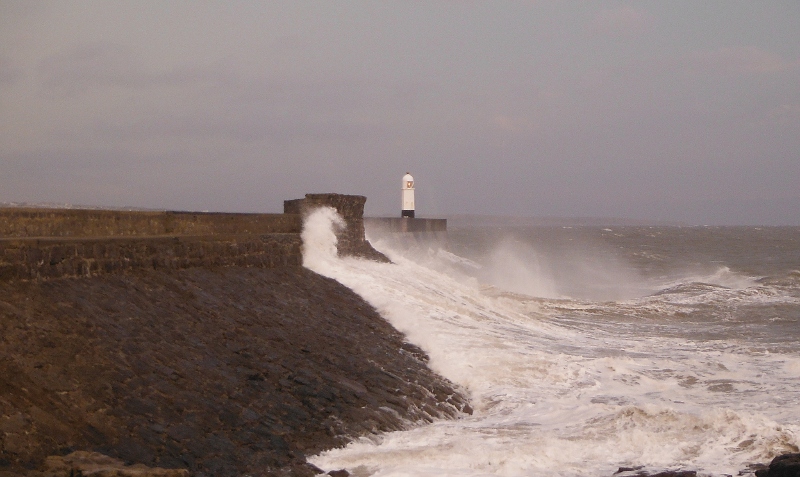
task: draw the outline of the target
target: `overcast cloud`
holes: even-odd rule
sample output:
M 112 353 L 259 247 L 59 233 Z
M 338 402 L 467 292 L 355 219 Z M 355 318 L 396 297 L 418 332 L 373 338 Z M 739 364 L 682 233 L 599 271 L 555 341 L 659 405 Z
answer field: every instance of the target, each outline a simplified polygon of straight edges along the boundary
M 416 178 L 418 217 L 466 213 L 529 216 L 610 217 L 703 224 L 800 224 L 800 1 L 685 0 L 625 2 L 609 1 L 352 1 L 218 2 L 150 0 L 37 2 L 0 0 L 0 202 L 45 202 L 212 211 L 281 212 L 283 201 L 317 191 L 366 195 L 368 215 L 400 215 L 400 179 L 407 170 Z

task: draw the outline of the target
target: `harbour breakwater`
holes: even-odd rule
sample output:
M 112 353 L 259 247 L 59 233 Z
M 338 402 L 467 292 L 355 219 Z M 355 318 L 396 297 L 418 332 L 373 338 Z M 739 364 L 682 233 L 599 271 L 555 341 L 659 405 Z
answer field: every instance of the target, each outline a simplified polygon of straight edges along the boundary
M 471 411 L 466 401 L 450 383 L 426 368 L 427 356 L 380 317 L 374 309 L 345 286 L 301 267 L 302 247 L 300 236 L 304 203 L 295 203 L 297 214 L 196 214 L 192 213 L 9 209 L 0 212 L 1 247 L 0 278 L 0 475 L 79 475 L 80 469 L 68 466 L 81 451 L 98 452 L 129 466 L 116 475 L 168 475 L 131 464 L 173 469 L 199 476 L 278 475 L 314 475 L 304 457 L 367 436 Z M 365 198 L 326 193 L 349 225 L 358 222 Z M 367 250 L 363 235 L 340 240 L 341 250 L 378 257 Z
M 348 226 L 339 235 L 339 250 L 342 255 L 356 255 L 380 261 L 388 261 L 385 256 L 374 250 L 364 236 L 363 212 L 366 197 L 340 194 L 307 194 L 304 199 L 285 201 L 283 214 L 247 214 L 156 211 L 150 212 L 105 210 L 15 208 L 0 208 L 0 280 L 86 276 L 140 269 L 176 269 L 214 266 L 297 267 L 302 265 L 301 234 L 304 214 L 316 207 L 326 206 L 335 208 Z

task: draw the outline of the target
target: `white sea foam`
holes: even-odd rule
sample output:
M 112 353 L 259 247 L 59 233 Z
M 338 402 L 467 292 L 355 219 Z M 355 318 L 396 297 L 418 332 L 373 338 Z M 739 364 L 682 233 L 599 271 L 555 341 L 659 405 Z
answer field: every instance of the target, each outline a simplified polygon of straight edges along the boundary
M 319 267 L 334 261 L 337 255 L 337 240 L 336 232 L 345 226 L 345 222 L 332 207 L 319 207 L 306 218 L 301 236 L 303 244 L 302 250 L 304 265 L 310 269 L 312 265 Z
M 766 461 L 776 453 L 796 449 L 800 441 L 800 389 L 796 386 L 800 356 L 752 350 L 737 340 L 692 339 L 670 332 L 672 325 L 655 321 L 661 309 L 693 305 L 668 303 L 675 293 L 623 302 L 599 302 L 536 298 L 502 291 L 501 287 L 486 288 L 462 275 L 446 273 L 459 258 L 425 251 L 423 259 L 412 260 L 395 250 L 384 250 L 395 264 L 383 264 L 352 258 L 336 258 L 332 226 L 337 220 L 330 210 L 312 214 L 305 226 L 305 267 L 344 283 L 376 307 L 383 316 L 431 355 L 430 367 L 459 385 L 469 396 L 476 413 L 455 421 L 441 421 L 408 431 L 386 434 L 377 439 L 364 439 L 309 459 L 324 470 L 347 468 L 354 475 L 395 476 L 471 476 L 610 475 L 620 466 L 644 465 L 649 469 L 686 468 L 710 474 L 735 474 L 749 463 Z

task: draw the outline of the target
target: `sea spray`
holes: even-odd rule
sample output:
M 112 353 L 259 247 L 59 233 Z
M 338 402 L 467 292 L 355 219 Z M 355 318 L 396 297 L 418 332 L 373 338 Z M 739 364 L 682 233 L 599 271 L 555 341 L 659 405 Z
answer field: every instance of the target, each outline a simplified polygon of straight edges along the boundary
M 335 259 L 337 255 L 337 232 L 346 226 L 345 222 L 333 207 L 321 207 L 314 209 L 305 219 L 301 235 L 302 241 L 303 265 L 311 270 Z
M 767 461 L 775 454 L 797 449 L 800 435 L 800 389 L 796 387 L 797 352 L 766 353 L 741 341 L 736 331 L 717 331 L 721 338 L 706 339 L 703 334 L 708 327 L 725 328 L 730 311 L 718 315 L 713 300 L 710 308 L 698 299 L 692 276 L 685 276 L 682 289 L 617 302 L 546 298 L 504 293 L 440 272 L 458 261 L 449 253 L 426 252 L 414 261 L 397 250 L 383 249 L 395 264 L 383 264 L 352 258 L 338 259 L 330 252 L 331 234 L 327 235 L 324 260 L 308 260 L 306 267 L 344 283 L 371 303 L 385 318 L 431 355 L 431 368 L 460 385 L 470 394 L 475 414 L 455 421 L 441 421 L 408 431 L 383 435 L 379 443 L 364 440 L 310 459 L 323 469 L 349 468 L 356 475 L 423 475 L 592 476 L 611 475 L 618 467 L 645 466 L 645 470 L 687 469 L 713 475 L 738 473 L 749 463 Z M 703 292 L 709 300 L 719 293 L 735 294 L 740 304 L 757 304 L 761 288 L 747 287 L 747 281 L 724 276 L 725 283 L 745 286 L 740 290 L 715 285 Z M 793 292 L 769 288 L 773 300 L 781 300 L 781 306 L 795 306 Z M 330 227 L 335 220 L 330 214 L 316 224 Z M 703 328 L 691 329 L 695 321 L 706 323 Z M 687 318 L 702 313 L 703 320 Z M 435 264 L 436 256 L 447 262 Z

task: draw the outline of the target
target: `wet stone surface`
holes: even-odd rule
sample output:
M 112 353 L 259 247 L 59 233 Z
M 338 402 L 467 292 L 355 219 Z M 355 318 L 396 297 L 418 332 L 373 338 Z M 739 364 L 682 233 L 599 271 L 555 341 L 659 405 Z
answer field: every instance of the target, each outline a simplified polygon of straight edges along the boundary
M 133 464 L 172 469 L 188 469 L 192 475 L 222 476 L 255 475 L 312 475 L 315 471 L 304 457 L 348 442 L 351 437 L 399 429 L 439 417 L 456 417 L 469 406 L 447 381 L 427 369 L 425 353 L 409 344 L 364 301 L 336 282 L 300 268 L 257 268 L 227 267 L 159 271 L 147 270 L 85 278 L 0 282 L 0 474 L 39 471 L 48 456 L 91 450 Z

